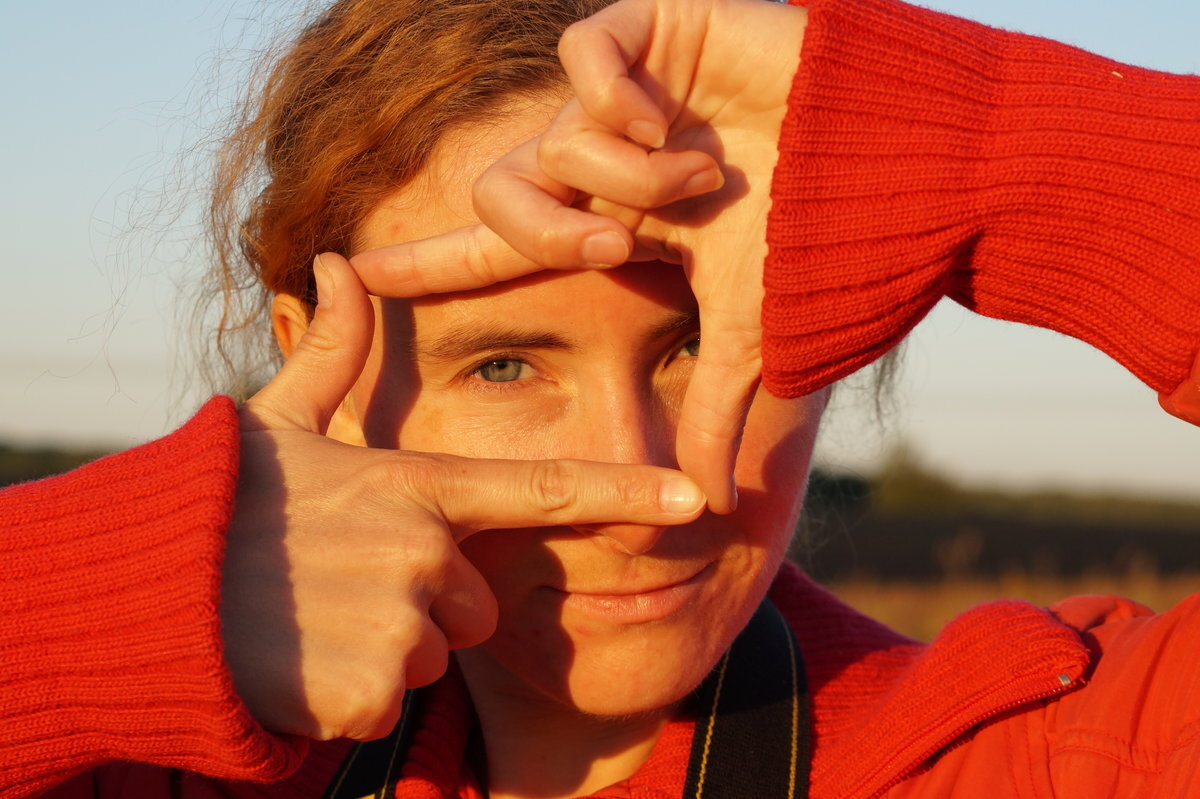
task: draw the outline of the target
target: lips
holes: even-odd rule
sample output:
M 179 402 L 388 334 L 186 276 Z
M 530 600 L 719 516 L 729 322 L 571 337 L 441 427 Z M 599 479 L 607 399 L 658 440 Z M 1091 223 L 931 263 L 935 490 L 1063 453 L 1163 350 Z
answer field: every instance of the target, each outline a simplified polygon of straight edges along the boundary
M 697 569 L 693 569 L 675 578 L 661 578 L 654 581 L 648 581 L 642 585 L 632 585 L 627 581 L 617 583 L 610 587 L 599 587 L 593 588 L 569 586 L 556 589 L 564 593 L 597 596 L 627 596 L 652 593 L 684 583 L 694 578 L 707 567 L 707 564 Z
M 546 587 L 561 599 L 564 618 L 577 614 L 594 619 L 622 624 L 644 623 L 661 620 L 680 613 L 698 598 L 714 569 L 714 563 L 708 563 L 697 571 L 675 578 L 659 579 L 639 585 L 622 584 L 611 587 L 568 587 L 564 589 Z

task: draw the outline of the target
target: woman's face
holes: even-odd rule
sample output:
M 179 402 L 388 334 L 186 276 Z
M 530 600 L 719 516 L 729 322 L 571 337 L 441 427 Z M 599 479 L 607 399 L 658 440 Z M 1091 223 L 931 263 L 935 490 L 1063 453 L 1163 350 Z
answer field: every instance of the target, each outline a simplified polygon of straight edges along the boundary
M 680 267 L 644 263 L 614 270 L 548 273 L 482 290 L 407 301 L 380 301 L 372 354 L 346 411 L 369 445 L 494 458 L 570 458 L 674 467 L 677 417 L 698 351 L 700 333 L 695 300 Z M 487 580 L 500 604 L 500 626 L 489 641 L 462 656 L 468 679 L 539 702 L 549 700 L 596 715 L 622 715 L 666 707 L 696 687 L 749 618 L 779 565 L 796 520 L 824 397 L 784 400 L 759 392 L 750 411 L 735 475 L 741 504 L 731 516 L 706 513 L 688 526 L 668 527 L 623 524 L 482 531 L 463 542 L 461 549 Z M 469 187 L 485 166 L 548 122 L 546 114 L 530 111 L 447 138 L 423 175 L 376 210 L 359 230 L 361 249 L 425 237 L 474 221 Z

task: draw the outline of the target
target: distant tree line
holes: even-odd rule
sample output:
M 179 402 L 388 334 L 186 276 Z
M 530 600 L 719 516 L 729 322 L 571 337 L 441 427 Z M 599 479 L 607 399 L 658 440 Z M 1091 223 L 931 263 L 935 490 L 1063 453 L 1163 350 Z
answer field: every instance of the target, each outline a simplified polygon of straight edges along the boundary
M 1131 496 L 1075 494 L 1058 491 L 1011 492 L 966 488 L 922 466 L 911 450 L 898 448 L 878 473 L 867 476 L 816 469 L 811 478 L 803 517 L 789 555 L 821 580 L 863 576 L 885 579 L 927 580 L 945 578 L 995 577 L 1014 572 L 1044 576 L 1076 576 L 1086 574 L 1126 574 L 1133 570 L 1165 574 L 1200 573 L 1200 503 L 1177 502 Z
M 4 486 L 38 479 L 65 472 L 109 454 L 110 450 L 100 449 L 76 449 L 47 446 L 37 447 L 25 447 L 0 443 L 0 486 Z

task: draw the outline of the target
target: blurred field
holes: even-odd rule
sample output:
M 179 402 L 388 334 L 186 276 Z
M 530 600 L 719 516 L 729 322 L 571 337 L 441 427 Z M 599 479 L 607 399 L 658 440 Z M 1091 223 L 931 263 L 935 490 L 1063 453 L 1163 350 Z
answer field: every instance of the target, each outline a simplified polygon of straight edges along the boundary
M 802 523 L 789 555 L 805 570 L 856 608 L 913 637 L 929 641 L 954 616 L 981 603 L 998 598 L 1024 599 L 1043 606 L 1077 594 L 1122 595 L 1162 612 L 1200 589 L 1200 503 L 1122 495 L 1076 495 L 1049 490 L 1015 493 L 959 486 L 945 476 L 929 472 L 911 452 L 899 451 L 880 473 L 867 477 L 818 471 L 812 475 Z
M 1084 575 L 1073 577 L 1060 577 L 1013 573 L 991 578 L 954 577 L 929 582 L 908 580 L 888 581 L 851 577 L 824 583 L 846 602 L 863 612 L 914 638 L 929 641 L 954 616 L 981 603 L 998 598 L 1025 599 L 1043 607 L 1068 596 L 1084 594 L 1113 594 L 1133 599 L 1157 611 L 1166 610 L 1187 596 L 1200 590 L 1200 571 L 1188 574 L 1159 575 L 1153 568 L 1131 568 L 1123 575 Z
M 1063 493 L 1050 490 L 1017 493 L 960 486 L 946 476 L 925 470 L 911 451 L 900 450 L 879 473 L 868 477 L 817 470 L 810 481 L 804 516 L 789 555 L 805 570 L 857 609 L 910 636 L 928 641 L 958 614 L 992 599 L 1021 599 L 1042 606 L 1079 594 L 1111 594 L 1128 597 L 1160 612 L 1200 589 L 1200 501 L 1165 500 L 1129 495 Z

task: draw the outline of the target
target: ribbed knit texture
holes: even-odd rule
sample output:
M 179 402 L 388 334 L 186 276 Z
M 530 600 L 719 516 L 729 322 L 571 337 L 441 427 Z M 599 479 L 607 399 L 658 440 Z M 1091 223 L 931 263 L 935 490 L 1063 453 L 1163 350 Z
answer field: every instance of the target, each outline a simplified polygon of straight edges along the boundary
M 1200 344 L 1200 79 L 1168 76 L 1120 64 L 1045 40 L 998 30 L 888 0 L 814 0 L 780 145 L 768 231 L 764 325 L 765 384 L 774 393 L 796 397 L 862 368 L 892 347 L 945 295 L 985 315 L 1051 328 L 1086 341 L 1111 355 L 1157 392 L 1170 392 L 1187 378 Z
M 1152 74 L 1052 44 L 883 0 L 815 0 L 784 132 L 769 225 L 764 316 L 764 383 L 776 393 L 798 395 L 836 379 L 883 354 L 944 294 L 986 314 L 1061 330 L 1103 348 L 1157 391 L 1169 391 L 1186 378 L 1200 343 L 1200 80 Z M 182 777 L 151 765 L 115 764 L 71 781 L 53 796 L 91 796 L 95 787 L 126 796 L 317 796 L 347 750 L 346 742 L 313 744 L 298 771 L 303 745 L 264 734 L 239 703 L 222 660 L 218 608 L 220 565 L 236 487 L 237 417 L 231 402 L 217 398 L 176 434 L 61 477 L 0 492 L 0 792 L 19 798 L 108 760 L 131 760 L 197 771 Z M 1088 659 L 1075 634 L 1044 612 L 1016 602 L 988 605 L 961 619 L 927 650 L 850 610 L 788 568 L 772 590 L 773 601 L 797 631 L 814 703 L 813 797 L 875 795 L 990 714 L 1066 690 L 1060 675 L 1074 686 Z M 453 693 L 429 710 L 412 755 L 413 796 L 435 796 L 462 778 L 463 700 Z M 690 743 L 689 722 L 669 725 L 644 768 L 605 796 L 657 799 L 678 794 Z M 227 780 L 277 780 L 266 786 Z
M 812 797 L 870 796 L 907 775 L 958 735 L 1007 709 L 1067 691 L 1062 674 L 1073 684 L 1083 676 L 1090 657 L 1074 631 L 1059 625 L 1047 611 L 1019 601 L 997 601 L 975 608 L 948 625 L 930 646 L 913 643 L 848 607 L 787 564 L 772 589 L 771 596 L 792 625 L 802 649 L 813 695 L 814 741 Z
M 0 491 L 0 519 L 5 520 L 0 543 L 0 681 L 0 782 L 6 797 L 32 794 L 67 775 L 116 757 L 198 770 L 227 777 L 275 778 L 296 764 L 302 750 L 264 735 L 237 699 L 222 659 L 217 604 L 221 558 L 236 488 L 238 421 L 231 401 L 217 397 L 176 434 L 55 478 Z

